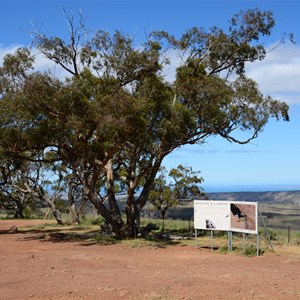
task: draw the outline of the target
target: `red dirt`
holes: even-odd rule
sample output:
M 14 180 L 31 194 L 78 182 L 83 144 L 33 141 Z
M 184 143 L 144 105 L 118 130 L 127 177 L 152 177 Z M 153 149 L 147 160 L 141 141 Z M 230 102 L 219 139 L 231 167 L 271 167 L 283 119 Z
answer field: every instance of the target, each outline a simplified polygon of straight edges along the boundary
M 168 246 L 164 248 L 144 247 L 134 248 L 119 244 L 104 246 L 85 242 L 53 241 L 42 238 L 41 233 L 25 233 L 5 234 L 12 224 L 18 227 L 33 224 L 45 223 L 45 221 L 6 221 L 0 221 L 0 299 L 151 299 L 173 300 L 179 299 L 300 299 L 300 262 L 287 256 L 274 253 L 268 253 L 258 257 L 246 257 L 235 254 L 221 254 L 205 249 L 196 249 L 191 246 Z

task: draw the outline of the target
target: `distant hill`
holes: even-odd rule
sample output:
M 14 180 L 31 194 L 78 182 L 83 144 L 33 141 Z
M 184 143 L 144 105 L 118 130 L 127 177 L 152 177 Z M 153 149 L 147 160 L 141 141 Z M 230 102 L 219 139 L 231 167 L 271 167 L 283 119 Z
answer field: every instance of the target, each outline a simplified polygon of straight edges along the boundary
M 273 191 L 265 192 L 235 192 L 213 193 L 207 193 L 208 198 L 211 200 L 219 200 L 242 201 L 246 201 L 263 203 L 276 204 L 283 204 L 300 205 L 300 190 L 295 191 L 291 191 L 271 192 Z

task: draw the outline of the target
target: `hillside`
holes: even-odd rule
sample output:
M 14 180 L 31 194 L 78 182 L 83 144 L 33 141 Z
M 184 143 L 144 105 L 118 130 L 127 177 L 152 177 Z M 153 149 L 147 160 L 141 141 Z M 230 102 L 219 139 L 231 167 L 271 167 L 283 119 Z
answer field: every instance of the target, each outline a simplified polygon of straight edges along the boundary
M 294 229 L 300 230 L 300 191 L 284 191 L 280 192 L 235 192 L 213 193 L 207 193 L 209 200 L 240 201 L 258 202 L 260 213 L 264 216 L 266 225 L 269 227 L 278 228 L 285 228 L 290 225 Z M 170 210 L 168 213 L 169 218 L 188 220 L 192 220 L 194 212 L 193 209 L 193 201 L 192 201 L 183 205 Z
M 250 201 L 262 203 L 279 204 L 300 205 L 300 191 L 298 190 L 296 191 L 292 191 L 270 192 L 272 191 L 266 192 L 237 192 L 215 193 L 207 193 L 208 198 L 212 200 L 219 200 L 242 201 Z

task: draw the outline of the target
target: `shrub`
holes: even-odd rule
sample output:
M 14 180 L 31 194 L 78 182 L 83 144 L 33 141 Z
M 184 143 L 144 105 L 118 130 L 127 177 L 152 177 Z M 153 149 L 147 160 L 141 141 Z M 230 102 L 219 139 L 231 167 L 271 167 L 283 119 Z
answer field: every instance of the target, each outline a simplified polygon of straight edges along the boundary
M 276 241 L 277 239 L 277 234 L 275 230 L 271 229 L 269 229 L 268 232 L 270 240 Z
M 26 219 L 30 219 L 32 216 L 32 211 L 30 207 L 26 206 L 24 210 L 23 211 L 24 216 Z
M 250 246 L 245 248 L 244 255 L 249 256 L 255 256 L 257 255 L 257 249 L 255 244 L 251 244 Z M 259 253 L 258 254 L 261 255 L 265 252 L 261 249 L 259 249 Z

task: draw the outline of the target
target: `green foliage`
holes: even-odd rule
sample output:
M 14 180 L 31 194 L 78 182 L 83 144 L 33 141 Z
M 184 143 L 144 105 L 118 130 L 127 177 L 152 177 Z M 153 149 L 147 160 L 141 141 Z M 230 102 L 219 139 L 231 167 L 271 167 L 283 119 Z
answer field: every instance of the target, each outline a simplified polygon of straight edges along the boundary
M 119 240 L 114 237 L 110 236 L 102 235 L 99 234 L 95 236 L 92 240 L 101 245 L 110 245 L 119 243 Z
M 257 254 L 257 252 L 256 244 L 251 244 L 251 245 L 245 248 L 244 255 L 249 256 L 256 256 Z M 258 251 L 259 253 L 258 254 L 261 255 L 264 253 L 264 250 L 260 249 Z
M 46 186 L 56 193 L 72 191 L 68 184 L 71 177 L 78 190 L 68 194 L 73 201 L 75 193 L 78 201 L 90 201 L 119 237 L 135 236 L 141 211 L 149 199 L 162 199 L 155 202 L 162 214 L 179 199 L 201 193 L 199 185 L 203 180 L 188 167 L 180 166 L 169 174 L 174 180 L 173 185 L 164 185 L 165 178 L 157 176 L 164 158 L 180 146 L 204 143 L 208 137 L 217 135 L 236 143 L 246 143 L 257 137 L 271 117 L 288 120 L 288 106 L 284 103 L 262 95 L 256 83 L 245 76 L 245 63 L 263 59 L 266 52 L 259 38 L 270 35 L 275 22 L 272 13 L 255 9 L 241 12 L 233 17 L 227 30 L 215 27 L 208 30 L 196 27 L 186 30 L 178 39 L 165 31 L 150 33 L 139 48 L 132 37 L 117 31 L 112 34 L 101 30 L 90 36 L 81 20 L 77 27 L 72 18 L 67 19 L 70 36 L 67 40 L 37 32 L 33 33 L 33 44 L 46 59 L 53 62 L 67 73 L 66 78 L 62 79 L 34 69 L 34 59 L 30 49 L 22 48 L 4 58 L 0 71 L 0 160 L 2 168 L 1 180 L 11 187 L 8 178 L 16 179 L 15 171 L 24 165 L 37 175 L 28 181 L 22 176 L 21 187 L 23 194 L 30 192 L 37 198 L 43 198 L 54 209 L 46 191 Z M 170 47 L 184 59 L 175 72 L 173 83 L 167 82 L 162 75 L 162 70 L 169 61 L 168 55 Z M 116 196 L 121 190 L 126 196 L 126 215 L 124 219 Z M 56 182 L 40 177 L 41 167 L 59 178 Z M 159 188 L 162 184 L 167 188 Z
M 99 217 L 89 216 L 82 215 L 84 216 L 81 216 L 81 218 L 80 225 L 83 226 L 99 225 L 103 223 L 103 218 Z
M 276 241 L 277 239 L 277 234 L 276 230 L 272 229 L 268 229 L 268 234 L 271 241 Z
M 23 212 L 25 219 L 30 219 L 32 216 L 32 211 L 27 205 L 24 210 L 23 211 Z
M 200 196 L 204 195 L 200 186 L 198 185 L 202 182 L 203 178 L 198 176 L 199 172 L 194 172 L 191 167 L 179 165 L 176 169 L 174 168 L 167 174 L 166 169 L 162 167 L 158 176 L 154 181 L 152 190 L 149 194 L 149 201 L 152 205 L 152 209 L 157 210 L 161 217 L 163 221 L 162 232 L 164 229 L 164 221 L 167 211 L 171 208 L 177 206 L 180 200 L 184 200 L 189 199 L 193 197 Z M 167 179 L 172 179 L 174 182 L 167 183 Z
M 69 212 L 68 207 L 66 201 L 63 200 L 59 198 L 56 198 L 54 201 L 56 208 L 62 212 L 68 213 Z
M 164 222 L 165 225 L 164 232 L 170 234 L 175 234 L 190 235 L 193 230 L 193 222 L 191 225 L 188 221 L 178 220 L 165 219 Z M 158 219 L 148 219 L 142 218 L 141 221 L 141 226 L 145 226 L 150 223 L 152 223 L 156 225 L 157 225 L 160 229 L 162 225 L 162 221 Z
M 215 231 L 214 234 L 216 237 L 227 237 L 227 232 L 225 231 Z
M 228 247 L 227 247 L 221 246 L 223 247 L 219 247 L 218 250 L 219 253 L 226 254 L 228 253 Z

